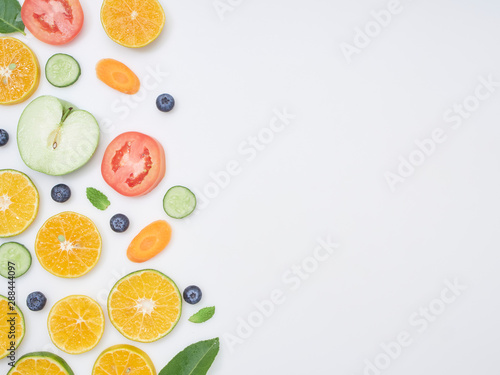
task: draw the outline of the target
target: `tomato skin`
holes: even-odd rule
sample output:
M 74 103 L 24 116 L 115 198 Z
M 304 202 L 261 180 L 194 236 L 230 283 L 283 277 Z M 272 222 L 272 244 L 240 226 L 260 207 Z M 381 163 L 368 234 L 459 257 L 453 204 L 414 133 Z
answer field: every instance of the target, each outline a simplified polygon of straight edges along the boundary
M 166 169 L 165 154 L 162 145 L 155 139 L 147 135 L 137 132 L 126 132 L 116 137 L 108 146 L 104 154 L 101 166 L 101 172 L 104 179 L 108 184 L 119 193 L 125 196 L 139 196 L 144 195 L 150 192 L 160 183 L 164 176 Z
M 84 19 L 84 14 L 79 0 L 25 0 L 22 6 L 21 13 L 21 17 L 23 22 L 29 31 L 38 39 L 43 42 L 53 45 L 60 45 L 68 43 L 76 37 L 82 28 Z

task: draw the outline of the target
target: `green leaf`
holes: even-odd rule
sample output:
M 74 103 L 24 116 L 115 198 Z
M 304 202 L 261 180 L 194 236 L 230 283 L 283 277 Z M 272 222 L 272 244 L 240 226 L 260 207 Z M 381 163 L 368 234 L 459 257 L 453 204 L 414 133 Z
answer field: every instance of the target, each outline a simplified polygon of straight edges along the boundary
M 189 346 L 179 353 L 160 371 L 158 375 L 206 375 L 219 351 L 219 338 L 213 338 L 215 339 L 198 342 Z
M 215 312 L 215 307 L 213 306 L 211 307 L 207 307 L 203 308 L 189 318 L 189 322 L 190 321 L 194 323 L 202 323 L 212 318 Z
M 101 210 L 105 210 L 110 204 L 110 202 L 107 197 L 103 193 L 96 189 L 89 186 L 86 190 L 86 195 L 89 200 L 92 204 L 95 207 Z
M 20 32 L 25 35 L 25 26 L 21 18 L 21 6 L 17 0 L 0 0 L 0 33 L 7 34 L 16 32 Z

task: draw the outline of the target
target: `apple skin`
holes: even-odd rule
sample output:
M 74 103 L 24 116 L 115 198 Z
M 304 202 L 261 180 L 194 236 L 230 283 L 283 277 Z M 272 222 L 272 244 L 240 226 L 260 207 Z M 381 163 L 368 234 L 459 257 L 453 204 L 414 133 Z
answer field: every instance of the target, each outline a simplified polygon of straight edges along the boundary
M 52 96 L 40 96 L 29 103 L 22 113 L 18 124 L 17 135 L 18 148 L 22 159 L 29 168 L 42 173 L 55 176 L 68 174 L 80 168 L 90 160 L 97 148 L 100 135 L 99 126 L 93 115 L 86 111 L 79 109 L 70 103 Z

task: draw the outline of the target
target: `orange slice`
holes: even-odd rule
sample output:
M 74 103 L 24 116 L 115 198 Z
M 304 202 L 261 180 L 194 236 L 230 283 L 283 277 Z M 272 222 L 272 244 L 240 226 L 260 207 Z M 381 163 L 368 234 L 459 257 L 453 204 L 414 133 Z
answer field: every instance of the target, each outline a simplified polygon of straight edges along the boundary
M 120 333 L 130 340 L 141 342 L 153 342 L 167 335 L 175 326 L 180 318 L 182 301 L 181 295 L 175 283 L 164 274 L 155 270 L 147 269 L 128 274 L 117 282 L 112 289 L 108 298 L 108 313 L 111 322 Z
M 79 354 L 89 351 L 97 345 L 103 335 L 104 329 L 104 314 L 99 304 L 89 297 L 81 295 L 71 295 L 55 303 L 49 313 L 48 320 L 48 329 L 52 342 L 61 350 L 70 354 Z
M 0 104 L 9 105 L 19 103 L 29 98 L 35 91 L 39 85 L 40 71 L 38 61 L 32 50 L 22 42 L 12 37 L 0 37 Z
M 17 235 L 27 229 L 37 216 L 39 204 L 39 194 L 34 184 L 25 174 L 15 170 L 0 170 L 0 237 L 9 237 Z
M 0 358 L 4 358 L 7 356 L 18 347 L 23 339 L 25 332 L 25 327 L 24 316 L 19 308 L 11 303 L 9 301 L 6 297 L 0 295 Z M 11 346 L 11 340 L 15 344 Z
M 15 364 L 8 373 L 7 375 L 37 375 L 41 374 L 46 375 L 74 375 L 74 373 L 64 359 L 52 353 L 46 352 L 33 352 L 22 356 Z
M 162 7 L 158 0 L 104 0 L 101 10 L 101 21 L 105 31 L 111 39 L 122 46 L 134 48 L 142 47 L 150 43 L 158 37 L 164 27 L 165 21 L 165 15 Z
M 138 348 L 131 345 L 115 345 L 103 351 L 98 358 L 95 363 L 92 371 L 92 375 L 108 375 L 112 374 L 121 375 L 125 375 L 129 374 L 134 375 L 155 375 L 157 374 L 154 366 L 149 356 L 145 352 Z
M 67 278 L 74 278 L 79 277 L 89 272 L 96 264 L 99 259 L 101 250 L 101 238 L 98 230 L 93 222 L 85 216 L 74 212 L 63 212 L 48 219 L 42 226 L 37 235 L 35 245 L 35 251 L 40 264 L 48 271 L 56 276 Z

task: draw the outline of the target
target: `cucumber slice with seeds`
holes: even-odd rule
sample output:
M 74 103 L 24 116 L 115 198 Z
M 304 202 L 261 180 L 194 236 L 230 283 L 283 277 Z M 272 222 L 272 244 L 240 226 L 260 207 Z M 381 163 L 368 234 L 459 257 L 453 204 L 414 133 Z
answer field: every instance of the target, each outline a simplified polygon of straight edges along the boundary
M 72 56 L 60 53 L 50 57 L 45 66 L 45 72 L 47 80 L 55 87 L 66 87 L 75 83 L 78 79 L 81 73 L 80 65 Z
M 191 214 L 194 210 L 196 206 L 196 198 L 194 194 L 187 188 L 183 186 L 174 186 L 168 190 L 164 197 L 163 204 L 165 212 L 171 217 L 178 219 L 184 218 Z
M 32 262 L 31 255 L 28 249 L 24 246 L 16 242 L 8 242 L 0 245 L 0 275 L 6 278 L 10 277 L 9 276 L 9 264 L 11 267 L 13 262 L 15 270 L 14 277 L 19 277 L 26 273 L 30 267 Z

